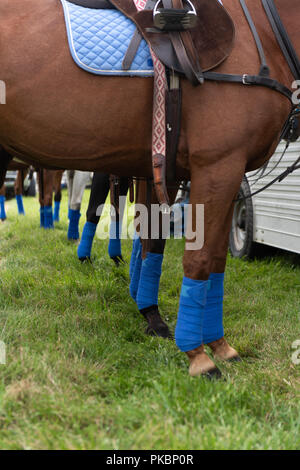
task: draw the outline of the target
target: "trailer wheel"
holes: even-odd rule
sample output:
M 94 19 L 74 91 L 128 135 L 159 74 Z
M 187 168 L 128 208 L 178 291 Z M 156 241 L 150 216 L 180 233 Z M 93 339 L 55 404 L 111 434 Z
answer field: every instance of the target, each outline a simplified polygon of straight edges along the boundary
M 231 230 L 230 235 L 229 248 L 230 252 L 233 257 L 241 258 L 245 257 L 250 258 L 254 256 L 255 244 L 253 241 L 253 208 L 252 199 L 248 198 L 235 203 Z M 246 177 L 244 177 L 239 193 L 238 198 L 246 197 L 251 194 L 250 188 Z

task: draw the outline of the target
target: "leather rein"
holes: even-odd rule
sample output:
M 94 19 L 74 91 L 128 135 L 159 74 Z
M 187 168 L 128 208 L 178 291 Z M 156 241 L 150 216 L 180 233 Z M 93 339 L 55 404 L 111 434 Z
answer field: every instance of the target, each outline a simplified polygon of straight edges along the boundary
M 293 93 L 286 87 L 277 81 L 269 78 L 270 72 L 269 68 L 266 62 L 265 56 L 262 44 L 251 16 L 244 0 L 240 0 L 241 5 L 255 40 L 260 57 L 261 62 L 260 71 L 258 76 L 251 76 L 250 81 L 253 83 L 247 83 L 249 76 L 243 75 L 242 82 L 244 84 L 265 86 L 279 92 L 288 98 L 291 102 L 292 108 L 281 134 L 280 139 L 284 138 L 287 140 L 287 144 L 280 160 L 281 161 L 289 146 L 292 141 L 293 128 L 295 127 L 295 123 L 300 114 L 300 110 L 299 105 L 295 104 L 292 99 Z M 283 24 L 277 9 L 273 0 L 261 0 L 276 39 L 279 45 L 292 74 L 296 80 L 300 80 L 300 62 L 289 36 Z M 247 196 L 234 200 L 237 202 L 251 198 L 267 189 L 277 182 L 281 182 L 288 176 L 296 170 L 300 168 L 300 156 L 296 162 L 279 175 L 273 180 L 262 188 Z M 241 77 L 233 75 L 223 75 L 218 81 L 229 81 L 237 83 L 241 82 Z M 263 172 L 261 177 L 265 176 Z

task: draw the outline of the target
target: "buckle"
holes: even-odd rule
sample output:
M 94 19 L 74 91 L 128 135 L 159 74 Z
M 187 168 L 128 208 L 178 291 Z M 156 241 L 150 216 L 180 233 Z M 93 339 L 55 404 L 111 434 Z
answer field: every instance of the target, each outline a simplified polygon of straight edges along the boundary
M 162 8 L 158 8 L 162 0 L 158 0 L 154 8 L 153 13 L 153 21 L 156 28 L 163 31 L 183 31 L 194 28 L 196 27 L 198 19 L 196 10 L 194 6 L 190 0 L 184 0 L 188 7 L 188 9 Z
M 247 82 L 248 74 L 244 74 L 242 78 L 242 81 L 243 85 L 248 85 L 249 87 L 250 83 Z

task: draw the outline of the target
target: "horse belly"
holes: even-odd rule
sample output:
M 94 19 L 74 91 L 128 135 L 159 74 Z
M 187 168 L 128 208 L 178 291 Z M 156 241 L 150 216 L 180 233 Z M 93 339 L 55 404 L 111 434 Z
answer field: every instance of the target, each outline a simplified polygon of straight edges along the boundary
M 98 77 L 83 71 L 74 64 L 69 52 L 62 10 L 57 2 L 50 0 L 43 2 L 14 0 L 14 2 L 1 2 L 0 11 L 5 28 L 0 30 L 0 46 L 1 80 L 5 81 L 7 93 L 7 105 L 1 106 L 0 123 L 0 143 L 13 154 L 31 162 L 51 167 L 98 171 L 117 171 L 123 174 L 151 174 L 151 141 L 153 90 L 153 82 L 152 78 Z M 19 21 L 18 8 L 22 19 Z

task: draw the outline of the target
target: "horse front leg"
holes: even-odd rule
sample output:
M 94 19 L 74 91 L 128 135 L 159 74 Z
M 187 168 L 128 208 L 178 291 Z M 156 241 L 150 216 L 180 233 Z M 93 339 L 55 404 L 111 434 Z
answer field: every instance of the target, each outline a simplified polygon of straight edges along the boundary
M 205 375 L 209 377 L 218 377 L 222 374 L 215 364 L 205 352 L 204 345 L 208 343 L 214 354 L 215 358 L 227 360 L 238 359 L 238 353 L 228 345 L 224 338 L 223 319 L 223 287 L 227 250 L 235 196 L 238 192 L 244 172 L 245 165 L 240 155 L 235 155 L 230 158 L 226 158 L 206 168 L 199 168 L 197 163 L 192 169 L 190 208 L 189 221 L 190 231 L 196 235 L 188 234 L 183 262 L 184 272 L 175 337 L 176 343 L 180 350 L 186 353 L 190 362 L 190 376 L 196 376 Z

